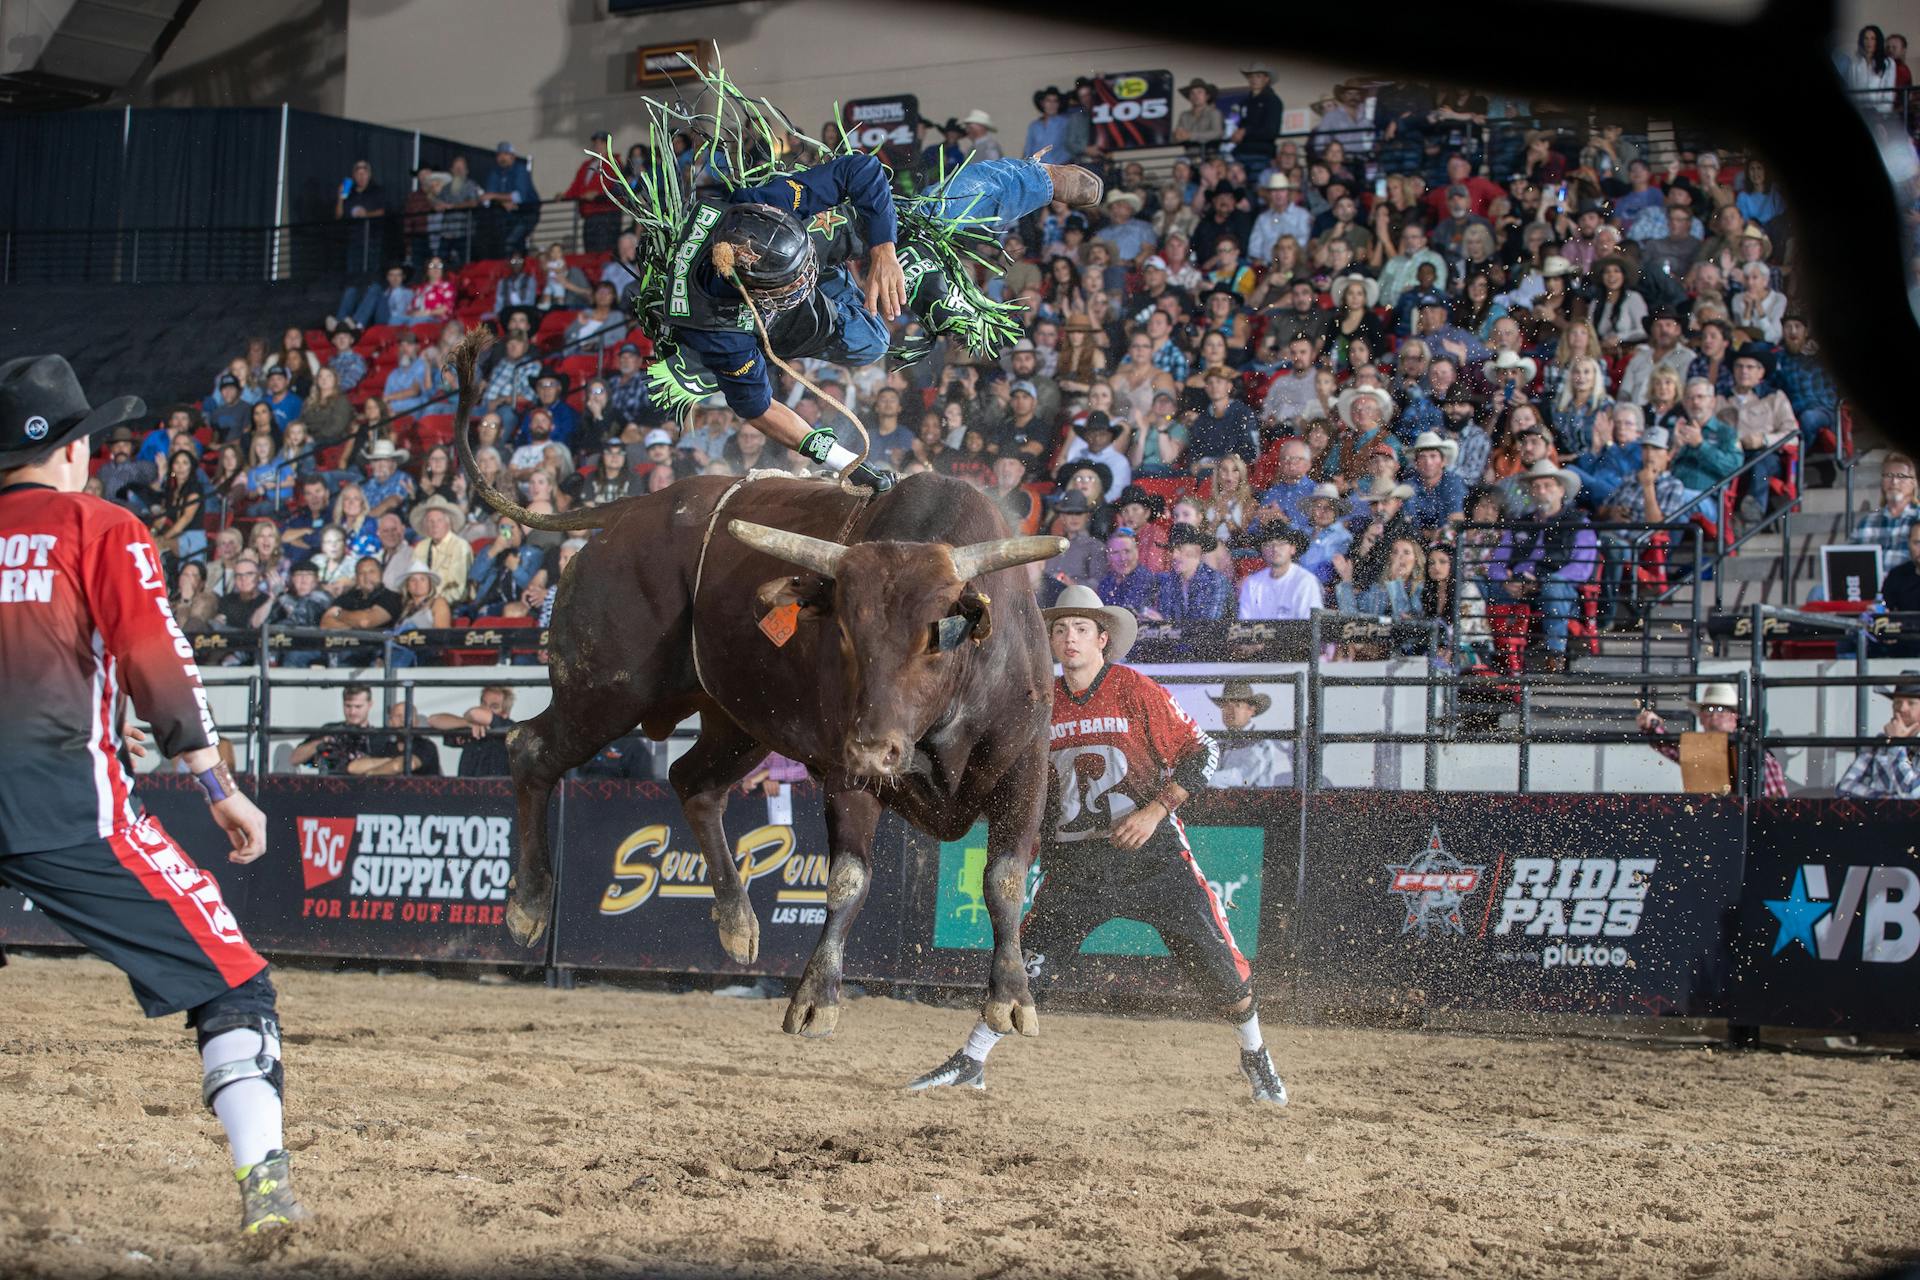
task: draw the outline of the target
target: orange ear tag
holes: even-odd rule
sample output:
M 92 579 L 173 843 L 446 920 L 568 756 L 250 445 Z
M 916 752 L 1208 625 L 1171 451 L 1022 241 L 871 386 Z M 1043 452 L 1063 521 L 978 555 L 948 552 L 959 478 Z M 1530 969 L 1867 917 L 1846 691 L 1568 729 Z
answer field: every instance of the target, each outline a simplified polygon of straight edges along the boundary
M 784 646 L 796 632 L 799 606 L 796 602 L 790 602 L 773 609 L 760 619 L 758 626 L 776 647 Z

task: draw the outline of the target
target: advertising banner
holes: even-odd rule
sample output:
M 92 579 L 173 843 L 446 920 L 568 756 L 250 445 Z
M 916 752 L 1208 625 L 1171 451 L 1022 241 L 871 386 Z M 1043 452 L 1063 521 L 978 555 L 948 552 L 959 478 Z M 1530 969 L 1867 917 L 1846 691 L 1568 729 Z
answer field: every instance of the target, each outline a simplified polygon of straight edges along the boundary
M 1725 917 L 1740 890 L 1742 817 L 1737 803 L 1704 798 L 1326 792 L 1309 799 L 1304 952 L 1308 983 L 1334 1000 L 1419 997 L 1434 1005 L 1528 1011 L 1698 1015 L 1709 1011 L 1723 991 Z
M 1920 859 L 1915 852 L 1915 833 L 1920 831 L 1920 801 L 1832 799 L 1761 801 L 1753 807 L 1746 877 L 1732 938 L 1733 986 L 1729 1019 L 1740 1024 L 1911 1032 L 1920 1027 Z
M 860 99 L 849 102 L 842 108 L 842 125 L 856 149 L 875 154 L 893 170 L 902 171 L 912 167 L 918 158 L 920 116 L 917 96 L 912 94 L 895 94 Z
M 1092 142 L 1108 153 L 1168 145 L 1172 127 L 1174 84 L 1172 73 L 1165 69 L 1104 74 L 1093 79 Z
M 987 859 L 987 825 L 982 821 L 959 841 L 936 842 L 920 836 L 917 877 L 903 957 L 902 979 L 970 985 L 985 982 L 992 932 L 981 887 Z M 1147 924 L 1119 917 L 1092 931 L 1076 956 L 1061 965 L 1055 988 L 1079 992 L 1145 991 L 1171 988 L 1179 982 L 1179 972 L 1158 933 Z M 1258 826 L 1187 826 L 1187 834 L 1196 860 L 1225 910 L 1227 924 L 1242 954 L 1252 961 L 1258 953 L 1267 830 Z M 1027 880 L 1022 911 L 1029 905 L 1046 869 L 1037 859 Z
M 564 789 L 564 848 L 554 964 L 567 967 L 799 976 L 824 926 L 830 857 L 822 794 L 807 782 L 770 797 L 759 791 L 731 796 L 724 821 L 729 843 L 761 925 L 758 963 L 743 968 L 725 955 L 712 916 L 714 900 L 708 866 L 674 792 L 655 783 L 569 782 Z M 848 977 L 891 977 L 897 962 L 903 877 L 901 827 L 884 816 L 876 839 L 869 895 L 851 931 L 844 962 Z

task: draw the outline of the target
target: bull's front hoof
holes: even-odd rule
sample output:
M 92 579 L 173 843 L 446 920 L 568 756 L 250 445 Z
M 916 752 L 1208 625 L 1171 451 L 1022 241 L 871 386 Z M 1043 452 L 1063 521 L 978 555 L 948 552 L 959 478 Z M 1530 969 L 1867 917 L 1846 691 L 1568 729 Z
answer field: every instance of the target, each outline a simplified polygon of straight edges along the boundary
M 743 893 L 738 902 L 728 903 L 715 902 L 713 913 L 722 947 L 730 959 L 739 965 L 751 965 L 757 961 L 759 945 L 759 923 L 751 905 Z
M 1019 1002 L 988 1000 L 982 1008 L 982 1019 L 991 1030 L 1004 1034 L 1016 1030 L 1023 1036 L 1037 1037 L 1039 1033 L 1037 1010 L 1031 1001 Z
M 836 1004 L 814 1004 L 797 994 L 790 1003 L 783 1022 L 783 1030 L 788 1034 L 796 1034 L 811 1038 L 826 1038 L 833 1034 L 837 1026 L 840 1009 Z
M 516 887 L 510 886 L 510 894 L 505 910 L 505 922 L 511 937 L 521 946 L 530 947 L 536 944 L 545 934 L 549 926 L 552 904 L 551 893 L 540 895 L 522 894 Z

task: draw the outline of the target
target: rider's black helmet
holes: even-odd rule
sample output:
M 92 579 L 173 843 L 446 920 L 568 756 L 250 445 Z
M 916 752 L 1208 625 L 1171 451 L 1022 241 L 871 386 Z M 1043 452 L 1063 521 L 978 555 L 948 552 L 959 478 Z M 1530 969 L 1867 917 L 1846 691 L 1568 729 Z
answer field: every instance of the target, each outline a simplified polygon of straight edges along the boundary
M 714 233 L 714 243 L 726 243 L 734 248 L 735 274 L 761 311 L 778 314 L 799 305 L 818 281 L 818 259 L 813 241 L 802 222 L 781 209 L 769 204 L 735 204 L 724 213 Z

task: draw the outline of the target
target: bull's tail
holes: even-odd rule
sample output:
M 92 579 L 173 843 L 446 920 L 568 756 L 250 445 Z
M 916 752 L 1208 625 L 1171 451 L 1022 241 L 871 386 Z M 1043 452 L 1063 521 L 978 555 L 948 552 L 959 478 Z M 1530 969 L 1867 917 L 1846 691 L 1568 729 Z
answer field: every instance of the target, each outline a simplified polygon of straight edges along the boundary
M 604 509 L 592 507 L 566 514 L 540 514 L 531 512 L 484 481 L 478 471 L 470 439 L 471 417 L 478 400 L 475 372 L 476 360 L 492 341 L 491 331 L 483 326 L 470 331 L 453 350 L 452 359 L 458 376 L 459 396 L 455 416 L 454 438 L 457 454 L 473 491 L 495 512 L 530 529 L 566 532 L 603 528 L 608 520 Z

